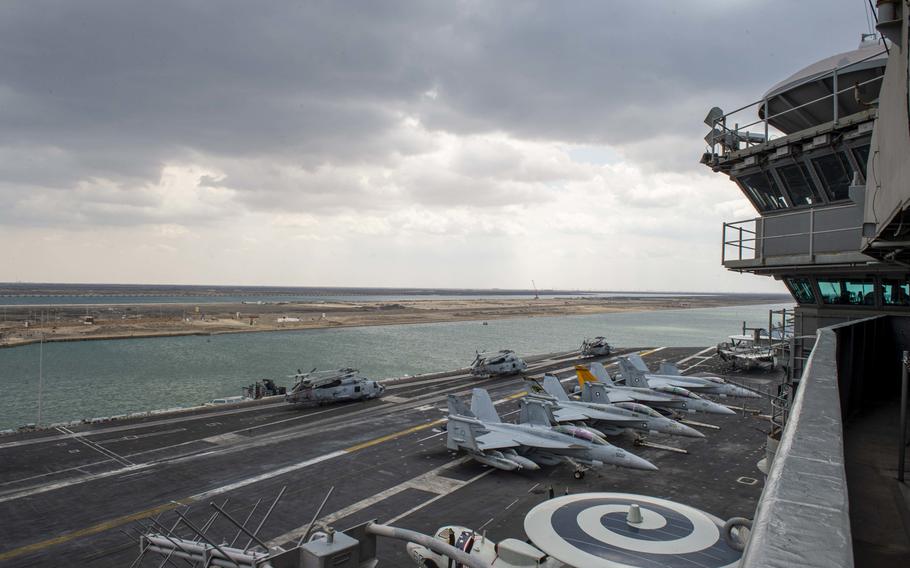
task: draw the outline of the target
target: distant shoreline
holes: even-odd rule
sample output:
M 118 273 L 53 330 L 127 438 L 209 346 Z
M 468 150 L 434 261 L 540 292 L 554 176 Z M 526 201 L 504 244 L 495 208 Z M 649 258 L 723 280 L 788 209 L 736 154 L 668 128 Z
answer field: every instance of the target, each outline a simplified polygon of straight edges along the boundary
M 272 304 L 200 304 L 198 309 L 187 309 L 187 304 L 115 304 L 52 306 L 36 316 L 30 306 L 5 306 L 15 317 L 28 313 L 32 319 L 28 326 L 16 319 L 0 322 L 0 347 L 17 347 L 38 343 L 44 334 L 44 342 L 61 342 L 252 333 L 455 322 L 541 317 L 551 317 L 675 309 L 690 309 L 792 302 L 789 296 L 775 295 L 742 297 L 727 295 L 709 296 L 623 298 L 497 299 L 422 300 Z

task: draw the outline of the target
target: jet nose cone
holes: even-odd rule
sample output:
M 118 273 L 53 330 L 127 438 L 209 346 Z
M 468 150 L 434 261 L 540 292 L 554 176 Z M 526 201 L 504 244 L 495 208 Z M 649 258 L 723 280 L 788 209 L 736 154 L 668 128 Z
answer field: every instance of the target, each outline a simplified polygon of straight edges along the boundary
M 735 411 L 724 405 L 719 404 L 715 404 L 715 413 L 719 414 L 730 415 L 735 415 L 736 413 Z
M 624 467 L 647 471 L 656 471 L 659 469 L 654 464 L 645 459 L 633 454 L 627 454 L 625 460 Z
M 705 438 L 705 435 L 701 432 L 689 426 L 682 424 L 677 425 L 679 426 L 678 434 L 686 437 L 701 438 Z
M 657 471 L 660 469 L 656 465 L 642 458 L 636 456 L 638 463 L 635 468 L 640 470 L 649 471 Z

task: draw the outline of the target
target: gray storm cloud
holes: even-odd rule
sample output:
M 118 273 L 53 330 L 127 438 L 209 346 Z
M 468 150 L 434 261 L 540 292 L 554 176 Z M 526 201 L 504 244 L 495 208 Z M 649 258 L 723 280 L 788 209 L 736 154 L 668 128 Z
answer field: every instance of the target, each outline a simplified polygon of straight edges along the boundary
M 567 203 L 567 191 L 603 196 L 603 202 L 654 203 L 644 192 L 658 182 L 569 159 L 571 147 L 607 147 L 629 168 L 671 175 L 689 175 L 688 186 L 698 185 L 703 115 L 712 104 L 736 106 L 758 98 L 768 85 L 816 59 L 855 47 L 865 22 L 860 2 L 786 1 L 484 2 L 363 1 L 162 2 L 26 0 L 0 3 L 0 199 L 0 226 L 38 227 L 209 224 L 222 217 L 273 212 L 307 215 L 391 215 L 417 207 L 445 217 L 448 210 L 503 210 L 514 205 Z M 658 196 L 673 196 L 672 190 L 660 186 Z

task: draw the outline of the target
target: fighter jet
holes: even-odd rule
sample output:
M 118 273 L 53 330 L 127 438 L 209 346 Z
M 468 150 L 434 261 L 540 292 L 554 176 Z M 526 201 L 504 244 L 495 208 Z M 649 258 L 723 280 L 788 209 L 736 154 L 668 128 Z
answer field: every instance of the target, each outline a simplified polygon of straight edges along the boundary
M 604 402 L 616 403 L 633 402 L 672 412 L 700 412 L 731 415 L 736 413 L 726 406 L 702 398 L 683 388 L 671 386 L 660 386 L 656 388 L 640 388 L 617 385 L 601 363 L 595 362 L 590 365 L 590 370 L 580 364 L 575 367 L 578 380 L 581 390 L 581 400 L 587 402 L 606 403 Z
M 653 464 L 620 448 L 611 445 L 600 437 L 585 430 L 573 428 L 574 435 L 551 428 L 548 417 L 523 409 L 525 423 L 517 424 L 502 423 L 486 390 L 482 389 L 472 389 L 472 409 L 468 409 L 461 400 L 450 394 L 448 398 L 449 415 L 446 446 L 452 451 L 464 450 L 476 461 L 502 470 L 539 469 L 540 465 L 554 465 L 564 462 L 572 463 L 576 468 L 576 477 L 583 477 L 584 467 L 611 465 L 646 470 L 657 470 Z
M 306 373 L 298 372 L 294 377 L 297 382 L 287 394 L 285 400 L 290 403 L 299 404 L 325 404 L 337 402 L 366 400 L 381 397 L 386 387 L 375 381 L 361 376 L 356 369 L 345 368 L 336 370 L 319 371 L 315 369 Z
M 723 397 L 730 396 L 750 398 L 758 398 L 758 394 L 739 386 L 731 384 L 718 377 L 708 377 L 652 374 L 637 354 L 633 356 L 620 358 L 619 362 L 622 376 L 627 386 L 643 387 L 674 386 L 683 388 L 701 393 L 718 395 Z
M 550 375 L 544 375 L 543 388 L 549 396 L 546 400 L 554 401 L 553 415 L 558 422 L 593 421 L 608 434 L 619 434 L 628 429 L 641 431 L 646 433 L 655 432 L 688 437 L 705 437 L 699 431 L 664 416 L 647 406 L 633 402 L 622 402 L 613 404 L 577 401 L 571 400 L 557 377 Z
M 520 373 L 527 368 L 527 364 L 511 350 L 501 350 L 495 353 L 477 352 L 475 358 L 470 367 L 470 371 L 473 376 L 487 377 L 508 375 Z
M 592 339 L 588 338 L 584 339 L 580 351 L 580 355 L 585 358 L 603 356 L 608 356 L 612 352 L 612 348 L 604 336 L 599 336 Z

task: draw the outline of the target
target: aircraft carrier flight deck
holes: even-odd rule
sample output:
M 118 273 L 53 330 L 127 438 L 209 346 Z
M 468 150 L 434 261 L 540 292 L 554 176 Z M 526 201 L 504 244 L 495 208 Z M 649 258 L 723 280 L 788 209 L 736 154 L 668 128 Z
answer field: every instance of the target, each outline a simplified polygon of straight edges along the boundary
M 493 469 L 447 451 L 443 429 L 447 394 L 468 397 L 473 387 L 488 388 L 504 421 L 514 421 L 525 384 L 520 377 L 479 379 L 461 371 L 390 382 L 383 398 L 366 402 L 308 408 L 294 407 L 277 398 L 231 406 L 217 406 L 132 419 L 13 434 L 0 439 L 0 566 L 40 566 L 59 565 L 128 566 L 138 556 L 137 527 L 189 506 L 188 518 L 203 524 L 215 502 L 231 514 L 244 515 L 261 499 L 261 511 L 285 487 L 284 495 L 260 534 L 271 545 L 298 541 L 329 489 L 334 487 L 319 522 L 341 530 L 371 519 L 432 534 L 440 525 L 455 523 L 486 532 L 493 538 L 525 538 L 521 521 L 528 510 L 555 492 L 616 491 L 651 495 L 688 504 L 722 518 L 752 515 L 763 486 L 756 464 L 764 455 L 768 408 L 767 399 L 719 399 L 738 411 L 736 415 L 688 414 L 683 417 L 705 434 L 704 439 L 648 435 L 646 441 L 687 452 L 637 445 L 631 437 L 610 437 L 610 443 L 626 448 L 660 467 L 653 472 L 624 469 L 592 469 L 581 479 L 574 479 L 572 466 L 564 465 L 533 471 L 510 472 Z M 655 348 L 643 350 L 643 359 L 654 368 L 662 360 L 677 362 L 684 371 L 722 371 L 712 348 Z M 525 377 L 539 378 L 544 371 L 554 372 L 571 389 L 578 352 L 529 359 Z M 412 566 L 402 542 L 380 540 L 378 555 L 384 566 Z M 760 391 L 767 391 L 777 378 L 774 374 L 725 376 Z M 216 521 L 209 533 L 230 539 L 236 529 Z M 612 371 L 618 356 L 632 350 L 622 349 L 601 361 Z

